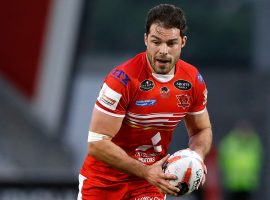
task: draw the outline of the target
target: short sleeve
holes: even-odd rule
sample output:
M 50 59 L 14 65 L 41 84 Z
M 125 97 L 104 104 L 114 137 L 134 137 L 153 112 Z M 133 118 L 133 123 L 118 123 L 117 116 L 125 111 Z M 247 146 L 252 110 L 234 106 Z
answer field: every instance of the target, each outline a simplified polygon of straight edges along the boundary
M 129 95 L 130 79 L 127 74 L 123 71 L 119 69 L 115 68 L 117 69 L 112 70 L 109 74 L 105 79 L 96 102 L 95 107 L 96 108 L 102 112 L 115 117 L 124 117 L 129 103 Z
M 195 79 L 194 89 L 193 98 L 193 104 L 188 113 L 189 114 L 198 114 L 202 113 L 206 109 L 207 99 L 207 93 L 208 93 L 205 82 L 201 74 L 198 72 Z

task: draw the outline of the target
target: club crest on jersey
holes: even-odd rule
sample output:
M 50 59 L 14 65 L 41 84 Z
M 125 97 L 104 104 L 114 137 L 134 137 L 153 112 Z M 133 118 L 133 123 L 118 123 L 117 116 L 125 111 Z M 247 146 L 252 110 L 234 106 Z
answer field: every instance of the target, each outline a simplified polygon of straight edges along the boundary
M 185 109 L 190 106 L 190 101 L 189 103 L 190 98 L 191 97 L 185 94 L 180 94 L 182 95 L 176 95 L 176 96 L 178 100 L 178 105 L 177 103 L 178 107 L 183 107 L 181 108 Z
M 185 80 L 178 80 L 174 82 L 174 85 L 177 89 L 182 90 L 190 90 L 192 88 L 192 84 L 189 82 Z
M 130 79 L 127 75 L 126 73 L 121 70 L 117 69 L 115 69 L 111 72 L 111 76 L 115 77 L 117 79 L 126 86 L 127 86 L 127 85 L 130 80 Z
M 169 96 L 169 89 L 168 88 L 164 86 L 165 87 L 161 87 L 160 90 L 160 94 L 162 98 L 168 98 Z
M 141 82 L 140 86 L 140 90 L 144 91 L 148 91 L 152 89 L 154 86 L 154 82 L 150 80 L 146 79 L 148 80 L 143 80 L 145 81 Z

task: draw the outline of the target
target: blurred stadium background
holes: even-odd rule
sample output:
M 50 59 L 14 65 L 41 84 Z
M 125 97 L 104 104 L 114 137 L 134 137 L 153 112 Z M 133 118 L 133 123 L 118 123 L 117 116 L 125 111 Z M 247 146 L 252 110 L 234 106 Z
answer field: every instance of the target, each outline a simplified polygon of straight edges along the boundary
M 149 8 L 164 1 L 122 0 L 29 0 L 25 1 L 15 0 L 10 1 L 0 0 L 0 164 L 0 199 L 29 199 L 76 199 L 77 191 L 77 178 L 79 170 L 85 156 L 88 125 L 92 108 L 104 77 L 112 68 L 145 49 L 143 41 L 145 15 Z M 261 185 L 258 195 L 260 199 L 270 199 L 270 175 L 269 171 L 270 123 L 270 41 L 269 37 L 270 1 L 266 0 L 253 1 L 249 0 L 219 0 L 215 1 L 209 0 L 194 2 L 183 0 L 169 0 L 165 3 L 172 3 L 185 9 L 188 21 L 188 43 L 184 50 L 182 58 L 198 67 L 207 83 L 209 92 L 209 103 L 208 108 L 212 119 L 214 135 L 214 147 L 218 146 L 220 138 L 230 130 L 237 120 L 244 118 L 251 120 L 263 140 L 265 155 L 261 180 Z M 185 130 L 181 124 L 176 130 L 170 152 L 187 146 L 187 138 Z M 212 163 L 217 175 L 208 177 L 217 187 L 209 186 L 209 191 L 217 193 L 216 197 L 206 198 L 210 200 L 221 199 L 222 190 L 218 166 Z M 191 195 L 185 199 L 198 199 Z

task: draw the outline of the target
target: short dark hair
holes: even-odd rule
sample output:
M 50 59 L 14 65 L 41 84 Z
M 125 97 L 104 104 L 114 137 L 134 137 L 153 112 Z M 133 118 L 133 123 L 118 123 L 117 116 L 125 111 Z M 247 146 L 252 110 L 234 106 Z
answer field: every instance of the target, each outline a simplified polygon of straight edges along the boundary
M 182 37 L 185 33 L 187 29 L 186 18 L 183 10 L 182 9 L 170 4 L 160 4 L 150 9 L 147 15 L 145 27 L 147 36 L 149 34 L 151 25 L 155 23 L 160 23 L 163 27 L 168 28 L 177 28 L 180 30 L 180 34 Z

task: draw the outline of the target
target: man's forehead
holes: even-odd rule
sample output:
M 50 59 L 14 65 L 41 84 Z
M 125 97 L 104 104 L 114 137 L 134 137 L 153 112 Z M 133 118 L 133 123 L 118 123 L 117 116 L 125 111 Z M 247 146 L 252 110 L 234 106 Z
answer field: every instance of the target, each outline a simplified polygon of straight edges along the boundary
M 174 27 L 175 28 L 166 28 L 163 26 L 159 24 L 152 24 L 150 28 L 150 30 L 149 35 L 151 36 L 155 36 L 160 38 L 160 37 L 168 39 L 178 39 L 180 36 L 180 31 L 179 29 Z

